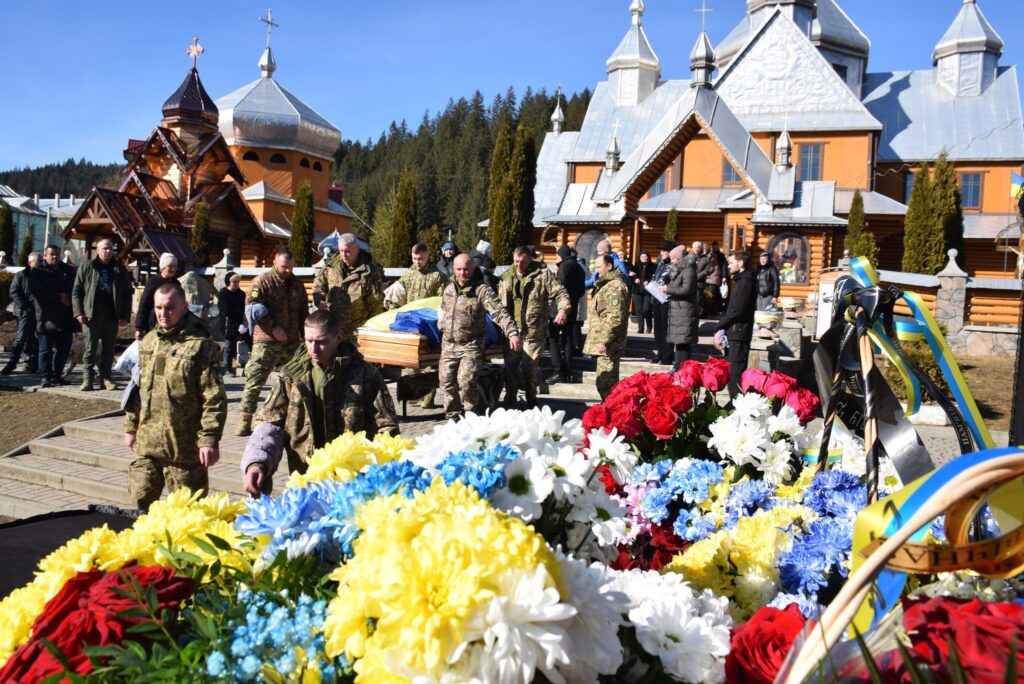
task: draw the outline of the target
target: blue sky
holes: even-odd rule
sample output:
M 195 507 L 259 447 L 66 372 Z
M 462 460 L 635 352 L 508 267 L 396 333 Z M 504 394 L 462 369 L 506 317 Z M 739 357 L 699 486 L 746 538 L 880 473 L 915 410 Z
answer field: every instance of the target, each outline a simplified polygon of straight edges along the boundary
M 282 25 L 272 36 L 278 81 L 333 122 L 346 138 L 375 138 L 394 120 L 406 119 L 414 126 L 426 110 L 436 112 L 449 100 L 481 90 L 487 101 L 511 85 L 520 94 L 527 85 L 552 91 L 560 81 L 568 92 L 590 87 L 605 77 L 604 62 L 629 26 L 628 0 L 451 0 L 444 2 L 379 1 L 292 2 L 274 7 L 274 19 Z M 119 161 L 126 139 L 145 137 L 160 120 L 160 105 L 179 85 L 191 64 L 184 51 L 195 32 L 206 50 L 199 60 L 200 77 L 215 99 L 258 77 L 257 63 L 266 37 L 258 18 L 266 14 L 266 0 L 257 3 L 238 0 L 75 2 L 0 0 L 4 60 L 0 114 L 0 170 L 82 157 L 97 162 Z M 957 13 L 962 0 L 839 0 L 841 5 L 872 41 L 869 71 L 930 68 L 932 48 Z M 663 64 L 663 78 L 688 78 L 688 54 L 700 28 L 699 0 L 647 0 L 644 27 Z M 1015 0 L 978 0 L 982 10 L 1006 43 L 1001 65 L 1024 64 L 1024 43 Z M 708 33 L 718 43 L 744 15 L 744 0 L 709 0 Z

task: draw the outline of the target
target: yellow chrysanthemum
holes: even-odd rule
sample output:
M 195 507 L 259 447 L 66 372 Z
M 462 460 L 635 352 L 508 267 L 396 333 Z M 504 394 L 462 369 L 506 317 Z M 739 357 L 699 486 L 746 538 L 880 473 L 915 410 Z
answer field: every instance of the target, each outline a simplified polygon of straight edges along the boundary
M 328 655 L 345 654 L 356 661 L 357 681 L 394 681 L 396 663 L 412 672 L 438 674 L 462 638 L 463 627 L 475 608 L 498 592 L 497 576 L 509 569 L 531 569 L 543 562 L 555 583 L 557 563 L 542 537 L 520 520 L 495 510 L 474 491 L 460 482 L 449 486 L 436 479 L 430 488 L 411 499 L 397 496 L 371 501 L 358 512 L 355 523 L 364 531 L 354 544 L 355 557 L 331 575 L 339 583 L 338 596 L 330 603 L 324 627 Z
M 18 647 L 29 638 L 32 625 L 52 595 L 48 595 L 42 583 L 33 582 L 24 587 L 15 590 L 0 602 L 0 621 L 4 626 L 0 631 L 0 668 L 5 663 Z
M 293 472 L 287 482 L 286 487 L 305 487 L 307 483 L 330 479 L 345 482 L 354 478 L 362 469 L 372 464 L 383 464 L 398 459 L 404 452 L 412 447 L 413 443 L 404 437 L 379 434 L 372 441 L 367 439 L 364 432 L 352 433 L 346 432 L 312 454 L 304 474 Z
M 804 492 L 810 485 L 814 477 L 818 471 L 817 466 L 808 466 L 803 468 L 798 478 L 793 484 L 780 486 L 776 492 L 776 498 L 783 499 L 795 503 L 799 503 L 802 499 Z

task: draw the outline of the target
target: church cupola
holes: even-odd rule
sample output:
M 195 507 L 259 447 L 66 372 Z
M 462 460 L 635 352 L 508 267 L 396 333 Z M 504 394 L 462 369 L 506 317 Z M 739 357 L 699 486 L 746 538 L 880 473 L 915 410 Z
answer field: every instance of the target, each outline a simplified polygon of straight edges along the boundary
M 620 161 L 620 148 L 617 140 L 617 136 L 614 132 L 613 134 L 606 152 L 606 158 L 605 169 L 606 173 L 614 173 L 618 170 Z
M 560 103 L 561 97 L 560 87 L 556 93 L 556 107 L 550 119 L 552 124 L 552 130 L 556 135 L 561 133 L 565 119 Z
M 219 115 L 218 108 L 205 90 L 199 76 L 196 66 L 196 58 L 205 50 L 198 43 L 198 39 L 194 36 L 192 45 L 185 52 L 192 57 L 192 68 L 177 90 L 166 100 L 162 107 L 163 118 L 162 125 L 170 127 L 190 126 L 217 130 Z
M 1003 42 L 984 16 L 975 0 L 964 0 L 959 13 L 935 47 L 933 54 L 937 82 L 954 96 L 979 96 L 995 78 L 999 59 L 1002 54 Z
M 710 86 L 715 67 L 715 58 L 712 46 L 706 32 L 702 30 L 690 54 L 691 82 L 691 87 Z
M 642 17 L 644 10 L 643 0 L 632 0 L 630 7 L 631 25 L 625 36 L 606 63 L 610 89 L 619 106 L 633 106 L 644 100 L 657 86 L 661 73 L 660 63 L 649 42 L 642 27 Z
M 788 129 L 783 131 L 779 138 L 777 145 L 777 166 L 781 169 L 789 169 L 792 165 L 792 156 L 793 144 Z

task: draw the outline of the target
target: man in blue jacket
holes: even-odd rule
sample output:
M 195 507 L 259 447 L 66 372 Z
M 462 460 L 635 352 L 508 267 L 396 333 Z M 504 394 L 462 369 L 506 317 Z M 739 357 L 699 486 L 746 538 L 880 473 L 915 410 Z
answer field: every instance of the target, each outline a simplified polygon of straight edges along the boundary
M 608 254 L 612 258 L 615 269 L 619 271 L 626 282 L 629 283 L 629 268 L 611 249 L 611 245 L 609 241 L 605 240 L 598 243 L 597 250 L 597 255 Z M 586 288 L 591 289 L 599 278 L 595 268 L 595 273 L 588 277 L 585 283 Z

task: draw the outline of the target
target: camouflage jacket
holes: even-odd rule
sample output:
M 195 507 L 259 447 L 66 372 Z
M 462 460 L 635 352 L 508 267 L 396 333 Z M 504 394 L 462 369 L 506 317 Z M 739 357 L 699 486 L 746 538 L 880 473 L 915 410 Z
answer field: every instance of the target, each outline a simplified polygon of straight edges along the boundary
M 621 357 L 625 350 L 627 333 L 628 312 L 630 299 L 627 287 L 617 273 L 613 271 L 600 278 L 596 281 L 588 311 L 589 328 L 584 349 L 584 354 L 603 355 L 613 358 Z M 597 348 L 603 344 L 607 348 L 603 354 Z
M 305 289 L 300 279 L 294 276 L 287 279 L 283 278 L 272 268 L 255 278 L 246 297 L 245 305 L 262 304 L 268 308 L 268 315 L 258 321 L 253 332 L 253 342 L 275 342 L 272 332 L 279 325 L 288 334 L 287 343 L 296 344 L 302 339 L 303 323 L 309 312 L 308 301 Z
M 241 464 L 243 474 L 249 465 L 262 462 L 267 473 L 275 472 L 283 452 L 287 454 L 289 470 L 302 472 L 316 448 L 311 420 L 313 414 L 314 386 L 312 375 L 313 361 L 302 346 L 280 372 L 277 383 L 256 416 L 259 423 L 248 443 Z M 391 395 L 376 367 L 368 363 L 349 345 L 342 344 L 334 361 L 333 375 L 324 389 L 323 405 L 327 443 L 345 432 L 365 432 L 370 440 L 378 433 L 399 434 L 398 420 Z
M 384 311 L 384 276 L 383 269 L 371 259 L 368 253 L 360 252 L 356 266 L 348 268 L 337 254 L 328 263 L 316 276 L 313 289 L 314 301 L 318 303 L 324 300 L 339 321 L 344 339 L 352 339 L 356 330 L 370 318 Z
M 543 263 L 531 263 L 526 273 L 522 278 L 518 278 L 514 266 L 504 272 L 499 281 L 498 296 L 501 303 L 512 315 L 523 336 L 535 342 L 543 342 L 548 333 L 551 304 L 554 303 L 559 311 L 564 311 L 568 315 L 571 309 L 571 302 L 568 294 L 555 275 Z
M 124 432 L 136 434 L 135 454 L 179 462 L 197 462 L 199 447 L 216 447 L 220 441 L 226 420 L 227 400 L 221 377 L 220 352 L 209 332 L 193 314 L 187 312 L 181 324 L 168 333 L 154 328 L 141 339 L 139 350 L 139 387 L 132 391 L 125 408 Z
M 467 345 L 476 345 L 483 350 L 486 329 L 485 324 L 485 314 L 489 313 L 495 326 L 508 337 L 518 334 L 518 329 L 509 312 L 501 305 L 496 296 L 479 277 L 475 277 L 467 286 L 461 286 L 454 280 L 444 288 L 439 316 L 439 324 L 444 344 Z
M 406 303 L 426 298 L 440 296 L 447 283 L 447 277 L 434 268 L 427 266 L 422 269 L 410 268 L 401 276 L 400 281 L 406 293 Z

